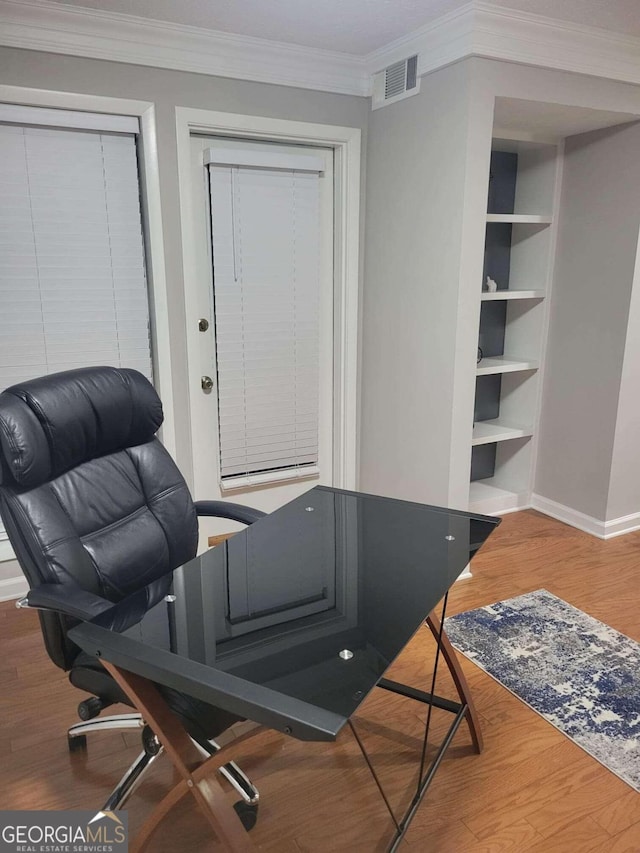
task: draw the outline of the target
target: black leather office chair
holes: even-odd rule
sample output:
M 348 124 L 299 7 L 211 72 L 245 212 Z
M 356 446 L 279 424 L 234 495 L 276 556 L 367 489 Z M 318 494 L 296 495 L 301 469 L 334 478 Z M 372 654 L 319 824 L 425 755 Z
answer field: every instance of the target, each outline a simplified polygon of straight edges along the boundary
M 88 619 L 130 594 L 146 587 L 149 597 L 160 597 L 168 591 L 166 575 L 196 555 L 199 516 L 218 516 L 250 524 L 263 516 L 262 512 L 232 503 L 207 501 L 194 503 L 180 472 L 155 435 L 163 420 L 162 405 L 152 385 L 135 370 L 95 367 L 59 373 L 11 387 L 0 394 L 0 511 L 11 543 L 31 589 L 19 606 L 37 607 L 47 652 L 55 664 L 68 672 L 71 684 L 92 695 L 78 705 L 81 722 L 68 730 L 70 750 L 86 746 L 86 733 L 100 729 L 136 727 L 142 730 L 143 751 L 110 795 L 102 810 L 121 808 L 149 765 L 163 749 L 154 734 L 136 713 L 95 719 L 103 709 L 115 703 L 132 703 L 95 657 L 88 656 L 67 639 L 67 631 L 81 619 Z M 239 720 L 236 716 L 163 686 L 159 689 L 194 741 L 211 755 L 217 748 L 213 739 Z M 258 796 L 256 789 L 233 762 L 220 771 L 243 797 L 235 806 L 246 828 L 255 824 Z

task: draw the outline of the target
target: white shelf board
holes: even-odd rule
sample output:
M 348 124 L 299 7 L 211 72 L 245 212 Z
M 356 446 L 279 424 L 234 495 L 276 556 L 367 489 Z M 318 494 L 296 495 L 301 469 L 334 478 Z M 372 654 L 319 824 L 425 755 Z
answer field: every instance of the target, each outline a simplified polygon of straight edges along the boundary
M 552 217 L 549 215 L 527 214 L 487 214 L 486 221 L 489 223 L 501 223 L 524 224 L 552 224 Z
M 538 361 L 533 359 L 523 360 L 502 356 L 495 357 L 485 357 L 477 364 L 476 373 L 477 376 L 484 375 L 523 371 L 537 369 L 539 365 Z
M 498 514 L 526 508 L 531 504 L 527 493 L 508 490 L 494 484 L 492 479 L 474 481 L 470 483 L 469 506 L 469 511 L 485 514 Z
M 528 289 L 516 290 L 500 290 L 493 292 L 481 292 L 481 301 L 515 300 L 528 299 L 544 299 L 546 293 L 542 290 Z
M 498 419 L 475 422 L 473 429 L 472 447 L 473 446 L 525 437 L 532 436 L 532 429 L 507 425 Z

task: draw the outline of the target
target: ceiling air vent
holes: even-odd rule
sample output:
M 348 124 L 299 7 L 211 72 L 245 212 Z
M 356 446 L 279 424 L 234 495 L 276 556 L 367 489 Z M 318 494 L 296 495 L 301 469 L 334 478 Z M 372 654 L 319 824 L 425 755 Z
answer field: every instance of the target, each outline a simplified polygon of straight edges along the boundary
M 391 65 L 374 76 L 372 109 L 376 109 L 389 103 L 417 94 L 419 90 L 419 79 L 417 75 L 417 54 Z

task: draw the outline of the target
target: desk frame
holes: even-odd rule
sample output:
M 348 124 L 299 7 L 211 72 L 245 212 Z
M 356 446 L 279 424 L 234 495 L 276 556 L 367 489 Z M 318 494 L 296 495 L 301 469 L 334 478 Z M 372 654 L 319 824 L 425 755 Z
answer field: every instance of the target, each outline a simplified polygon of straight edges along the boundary
M 180 779 L 156 807 L 144 823 L 131 845 L 131 853 L 144 853 L 161 822 L 175 805 L 187 796 L 193 796 L 198 807 L 225 848 L 232 853 L 247 853 L 256 849 L 215 775 L 220 768 L 233 758 L 232 754 L 239 744 L 262 732 L 266 727 L 259 726 L 236 738 L 213 755 L 204 759 L 180 722 L 171 711 L 155 685 L 147 679 L 102 659 L 102 663 L 130 699 L 162 744 Z M 350 719 L 348 724 L 390 813 L 397 831 L 388 852 L 396 851 L 462 721 L 466 719 L 476 752 L 482 751 L 482 739 L 478 717 L 456 654 L 443 628 L 446 601 L 444 597 L 442 621 L 432 611 L 426 622 L 437 642 L 437 647 L 431 691 L 426 693 L 383 677 L 376 686 L 429 705 L 418 786 L 407 812 L 400 821 L 396 819 L 363 745 Z M 424 773 L 424 768 L 431 713 L 434 707 L 453 713 L 454 719 L 434 758 Z M 457 702 L 434 695 L 439 656 L 441 654 L 452 676 L 459 698 Z

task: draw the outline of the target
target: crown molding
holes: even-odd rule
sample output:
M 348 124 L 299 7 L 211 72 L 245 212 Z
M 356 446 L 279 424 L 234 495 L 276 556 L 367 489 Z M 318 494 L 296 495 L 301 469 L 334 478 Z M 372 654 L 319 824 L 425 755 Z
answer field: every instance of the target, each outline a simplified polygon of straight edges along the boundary
M 476 3 L 476 25 L 474 29 L 474 55 L 485 56 L 526 64 L 530 64 L 637 84 L 640 83 L 640 38 L 615 33 L 610 31 L 563 22 L 532 14 L 497 8 L 484 3 Z
M 408 34 L 368 54 L 365 58 L 368 72 L 372 75 L 392 64 L 409 56 L 418 55 L 418 75 L 420 76 L 469 56 L 473 40 L 474 12 L 476 5 L 473 1 Z
M 640 39 L 495 6 L 482 0 L 475 0 L 364 57 L 304 47 L 104 11 L 39 0 L 0 0 L 0 45 L 115 61 L 359 96 L 371 95 L 372 75 L 396 61 L 418 53 L 418 75 L 425 74 L 465 58 L 475 56 L 585 74 L 640 85 Z
M 409 55 L 418 54 L 418 74 L 423 75 L 464 58 L 474 56 L 579 73 L 640 85 L 640 38 L 619 34 L 606 30 L 573 24 L 534 14 L 498 7 L 480 0 L 474 0 L 428 25 L 366 56 L 368 71 L 372 74 Z
M 84 8 L 40 0 L 0 0 L 0 45 L 149 66 L 361 96 L 369 94 L 370 83 L 364 59 L 356 56 L 147 19 L 131 15 Z

